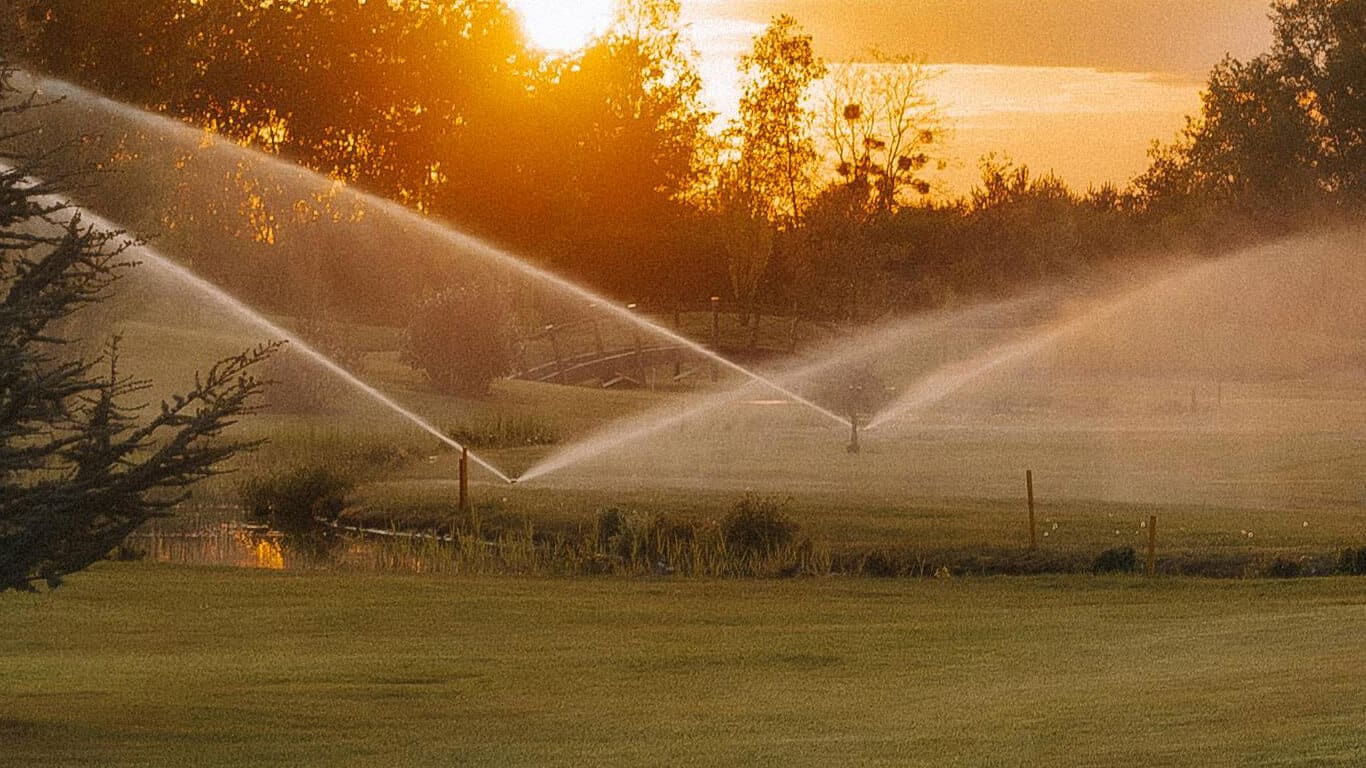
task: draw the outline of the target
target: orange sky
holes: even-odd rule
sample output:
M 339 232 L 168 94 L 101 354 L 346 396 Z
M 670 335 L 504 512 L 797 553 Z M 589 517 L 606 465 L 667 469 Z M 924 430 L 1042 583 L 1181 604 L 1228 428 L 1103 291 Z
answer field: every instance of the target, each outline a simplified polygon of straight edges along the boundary
M 1170 139 L 1181 128 L 1183 116 L 1198 111 L 1202 76 L 1227 52 L 1244 59 L 1270 47 L 1269 0 L 906 0 L 898 3 L 869 0 L 683 0 L 684 13 L 703 58 L 702 65 L 713 107 L 725 113 L 733 111 L 736 98 L 734 59 L 774 13 L 791 13 L 812 34 L 819 52 L 830 61 L 860 58 L 870 47 L 896 54 L 923 54 L 929 63 L 943 66 L 931 89 L 952 119 L 951 167 L 935 181 L 946 192 L 964 192 L 976 177 L 976 158 L 988 151 L 1001 151 L 1039 171 L 1052 169 L 1077 188 L 1109 180 L 1123 183 L 1146 167 L 1146 149 L 1153 138 Z

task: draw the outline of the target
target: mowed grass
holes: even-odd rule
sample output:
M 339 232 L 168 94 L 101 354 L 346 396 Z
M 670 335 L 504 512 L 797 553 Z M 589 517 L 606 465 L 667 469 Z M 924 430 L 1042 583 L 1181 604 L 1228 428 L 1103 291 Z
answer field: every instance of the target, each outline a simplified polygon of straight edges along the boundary
M 1283 582 L 1079 577 L 1034 579 L 709 581 L 464 579 L 277 573 L 104 563 L 50 596 L 0 598 L 0 764 L 145 766 L 606 765 L 1361 765 L 1366 757 L 1361 721 L 1366 695 L 1360 663 L 1366 620 L 1366 580 L 1320 579 Z

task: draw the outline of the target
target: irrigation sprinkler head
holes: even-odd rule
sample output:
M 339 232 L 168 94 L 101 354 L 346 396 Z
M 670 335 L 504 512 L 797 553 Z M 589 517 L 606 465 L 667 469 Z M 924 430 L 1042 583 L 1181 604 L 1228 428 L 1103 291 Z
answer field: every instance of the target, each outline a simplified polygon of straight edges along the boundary
M 515 485 L 517 484 L 519 479 L 517 478 L 507 478 L 507 483 L 510 485 Z

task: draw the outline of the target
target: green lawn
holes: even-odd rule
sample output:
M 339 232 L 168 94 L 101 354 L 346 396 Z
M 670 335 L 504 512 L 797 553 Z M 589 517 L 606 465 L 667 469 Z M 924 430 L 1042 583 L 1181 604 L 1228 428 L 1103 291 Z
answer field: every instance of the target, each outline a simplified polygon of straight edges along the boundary
M 665 765 L 1359 765 L 1366 761 L 1366 678 L 1359 673 L 1366 618 L 1366 580 L 1324 579 L 1281 582 L 1077 577 L 1040 579 L 707 581 L 462 579 L 279 573 L 105 563 L 50 596 L 0 598 L 0 765 Z

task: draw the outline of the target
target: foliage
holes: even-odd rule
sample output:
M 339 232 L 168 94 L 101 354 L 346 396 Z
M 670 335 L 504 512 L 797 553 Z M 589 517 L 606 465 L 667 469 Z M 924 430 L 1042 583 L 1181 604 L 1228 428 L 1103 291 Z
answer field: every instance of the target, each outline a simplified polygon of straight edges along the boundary
M 1104 550 L 1093 561 L 1092 570 L 1097 573 L 1113 573 L 1117 572 L 1130 573 L 1138 570 L 1138 559 L 1136 551 L 1133 547 L 1126 546 Z
M 808 107 L 809 92 L 826 71 L 812 40 L 791 16 L 774 17 L 743 58 L 740 113 L 721 141 L 710 138 L 696 59 L 676 0 L 632 0 L 621 4 L 613 27 L 578 53 L 548 55 L 528 49 L 506 4 L 495 0 L 245 3 L 234 0 L 16 0 L 0 25 L 23 32 L 25 64 L 194 123 L 239 143 L 273 153 L 527 251 L 556 269 L 626 299 L 689 302 L 728 292 L 745 308 L 777 304 L 820 319 L 856 322 L 1010 292 L 1075 274 L 1107 260 L 1192 244 L 1213 249 L 1294 226 L 1306 211 L 1352 215 L 1361 206 L 1366 60 L 1362 38 L 1363 0 L 1276 0 L 1272 6 L 1274 48 L 1248 61 L 1224 60 L 1212 70 L 1200 112 L 1175 142 L 1154 146 L 1150 168 L 1132 187 L 1077 190 L 995 155 L 984 159 L 981 185 L 960 200 L 927 197 L 928 174 L 942 159 L 944 127 L 924 88 L 930 73 L 917 58 L 873 56 L 874 63 L 836 65 L 816 115 Z M 192 152 L 176 158 L 175 200 L 162 207 L 113 200 L 120 221 L 157 207 L 151 221 L 196 268 L 264 307 L 287 308 L 309 296 L 294 285 L 319 285 L 322 300 L 356 318 L 401 325 L 413 295 L 452 276 L 424 253 L 396 254 L 383 281 L 372 280 L 373 259 L 349 256 L 345 243 L 371 235 L 357 223 L 370 213 L 330 198 L 312 199 L 277 179 L 239 167 L 225 171 Z M 245 268 L 233 242 L 246 237 L 329 255 L 328 259 L 281 257 L 267 269 Z M 215 194 L 180 195 L 184 182 L 222 174 Z M 832 155 L 822 159 L 812 136 L 817 121 Z
M 739 162 L 720 167 L 714 196 L 712 221 L 724 259 L 732 296 L 747 313 L 754 310 L 762 281 L 767 272 L 773 252 L 775 241 L 774 225 L 768 218 L 766 202 L 744 176 L 745 170 Z
M 779 499 L 751 494 L 747 494 L 737 501 L 720 523 L 721 534 L 728 547 L 742 553 L 770 553 L 791 543 L 799 529 L 799 525 L 789 517 L 786 511 L 786 503 Z
M 1309 119 L 1313 145 L 1317 150 L 1316 169 L 1325 188 L 1359 198 L 1366 193 L 1366 0 L 1273 0 L 1272 15 L 1275 44 L 1271 55 L 1287 85 L 1296 93 L 1296 104 Z
M 474 230 L 552 257 L 564 268 L 607 285 L 634 281 L 618 260 L 656 253 L 660 270 L 679 256 L 652 226 L 687 215 L 681 199 L 699 171 L 697 149 L 713 116 L 703 106 L 695 52 L 687 39 L 676 0 L 634 0 L 621 4 L 613 29 L 582 51 L 557 57 L 528 49 L 509 6 L 499 0 L 270 3 L 244 3 L 237 0 L 18 0 L 36 10 L 0 24 L 23 26 L 31 33 L 22 55 L 33 68 L 74 80 L 115 98 L 175 115 L 240 144 L 289 158 L 331 178 L 388 196 L 412 208 L 460 221 Z M 192 218 L 202 226 L 222 221 L 236 231 L 269 238 L 286 238 L 293 199 L 281 201 L 272 184 L 249 186 L 227 177 L 223 204 L 209 216 L 191 206 L 172 206 L 165 229 Z
M 743 80 L 738 120 L 731 128 L 732 140 L 738 144 L 738 173 L 743 188 L 762 202 L 767 219 L 794 227 L 798 223 L 813 192 L 818 158 L 811 133 L 814 116 L 805 103 L 812 84 L 827 73 L 824 63 L 814 52 L 811 38 L 791 16 L 779 15 L 773 19 L 763 33 L 755 38 L 752 50 L 740 58 L 739 67 Z
M 439 392 L 469 396 L 485 396 L 493 380 L 511 371 L 516 341 L 510 306 L 499 289 L 472 282 L 453 286 L 435 294 L 420 304 L 414 312 L 405 337 L 405 356 L 413 367 L 423 371 Z
M 109 341 L 101 358 L 86 359 L 70 348 L 59 327 L 79 309 L 107 299 L 120 275 L 133 266 L 123 238 L 84 223 L 79 213 L 55 196 L 60 186 L 36 178 L 60 172 L 0 147 L 0 179 L 0 590 L 32 590 L 40 583 L 55 588 L 65 576 L 96 562 L 148 519 L 167 513 L 196 481 L 214 474 L 223 461 L 255 444 L 222 438 L 224 430 L 251 407 L 262 386 L 251 371 L 277 348 L 271 344 L 216 363 L 183 394 L 161 403 L 159 410 L 147 418 L 127 400 L 150 388 L 150 383 L 120 374 L 117 336 Z M 0 62 L 0 142 L 13 138 L 12 118 L 36 106 L 10 89 L 7 69 Z
M 1194 207 L 1262 213 L 1299 210 L 1324 201 L 1360 202 L 1366 156 L 1366 99 L 1362 84 L 1366 81 L 1366 4 L 1364 0 L 1276 0 L 1272 7 L 1274 50 L 1243 62 L 1229 56 L 1214 67 L 1208 79 L 1200 116 L 1189 120 L 1176 144 L 1154 146 L 1152 167 L 1135 182 L 1142 201 L 1152 211 L 1168 215 Z
M 1366 575 L 1366 547 L 1354 548 L 1349 547 L 1342 550 L 1339 557 L 1337 569 L 1338 573 L 1348 575 Z
M 920 174 L 933 164 L 930 153 L 944 136 L 943 121 L 934 102 L 925 91 L 931 75 L 921 60 L 910 57 L 895 57 L 876 53 L 870 62 L 846 62 L 836 66 L 830 76 L 819 118 L 823 134 L 835 153 L 837 175 L 846 185 L 860 191 L 870 210 L 889 211 L 904 204 L 907 190 L 923 197 L 931 191 L 930 183 Z
M 609 507 L 598 511 L 595 520 L 595 539 L 600 550 L 607 550 L 613 547 L 615 541 L 619 540 L 628 531 L 628 513 L 619 507 Z
M 335 527 L 346 505 L 346 498 L 353 485 L 350 479 L 328 468 L 314 466 L 297 468 L 273 475 L 248 480 L 241 485 L 240 498 L 249 520 L 265 525 L 285 535 L 285 545 L 306 556 L 321 557 L 328 555 L 342 540 Z
M 1278 555 L 1266 568 L 1265 575 L 1271 578 L 1295 578 L 1301 575 L 1303 567 L 1299 561 Z

